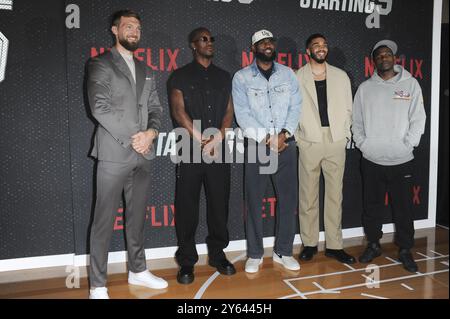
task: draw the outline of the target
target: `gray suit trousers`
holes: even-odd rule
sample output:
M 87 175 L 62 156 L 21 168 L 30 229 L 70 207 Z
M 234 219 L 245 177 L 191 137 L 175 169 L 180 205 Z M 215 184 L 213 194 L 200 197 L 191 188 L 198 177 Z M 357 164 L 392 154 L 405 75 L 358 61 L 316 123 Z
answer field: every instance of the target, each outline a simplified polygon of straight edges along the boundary
M 145 206 L 149 188 L 149 161 L 136 154 L 133 160 L 127 163 L 120 163 L 104 161 L 99 161 L 97 171 L 97 193 L 93 224 L 91 229 L 90 248 L 90 284 L 91 288 L 106 286 L 108 253 L 116 214 L 121 198 L 122 191 L 124 191 L 126 205 L 125 218 L 125 229 L 128 257 L 129 270 L 133 272 L 141 272 L 147 270 L 146 263 L 144 245 Z

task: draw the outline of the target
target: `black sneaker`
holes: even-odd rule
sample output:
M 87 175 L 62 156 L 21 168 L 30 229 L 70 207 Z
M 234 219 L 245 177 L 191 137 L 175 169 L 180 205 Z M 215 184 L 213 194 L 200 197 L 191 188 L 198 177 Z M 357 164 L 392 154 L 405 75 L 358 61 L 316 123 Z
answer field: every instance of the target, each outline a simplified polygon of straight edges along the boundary
M 381 247 L 379 243 L 377 242 L 372 242 L 368 244 L 365 250 L 358 260 L 362 263 L 368 263 L 372 261 L 375 258 L 381 255 Z
M 414 273 L 418 271 L 418 267 L 412 256 L 412 255 L 409 249 L 400 249 L 399 254 L 399 260 L 403 265 L 404 269 L 405 269 L 410 272 L 412 272 Z

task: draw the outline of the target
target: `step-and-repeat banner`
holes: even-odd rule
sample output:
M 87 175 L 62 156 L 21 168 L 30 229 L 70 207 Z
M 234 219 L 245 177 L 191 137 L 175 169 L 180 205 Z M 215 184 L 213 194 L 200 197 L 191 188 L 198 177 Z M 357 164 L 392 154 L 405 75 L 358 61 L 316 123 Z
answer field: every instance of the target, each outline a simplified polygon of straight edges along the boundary
M 114 0 L 33 1 L 29 0 L 0 0 L 0 125 L 2 133 L 0 139 L 0 259 L 62 254 L 67 253 L 85 254 L 89 252 L 88 242 L 95 190 L 95 161 L 88 156 L 95 127 L 86 98 L 85 69 L 87 60 L 107 50 L 114 44 L 109 28 L 111 12 L 128 7 L 138 12 L 142 19 L 142 38 L 135 56 L 155 72 L 159 97 L 164 108 L 162 132 L 171 132 L 172 127 L 167 100 L 166 82 L 172 71 L 191 61 L 192 57 L 187 41 L 188 32 L 199 26 L 206 26 L 216 38 L 214 63 L 232 73 L 251 63 L 253 58 L 249 48 L 252 33 L 263 28 L 272 31 L 278 40 L 278 62 L 297 69 L 308 61 L 304 43 L 309 34 L 320 32 L 326 36 L 330 45 L 329 62 L 347 72 L 351 80 L 354 94 L 360 83 L 370 77 L 374 70 L 370 57 L 371 47 L 378 41 L 385 38 L 393 39 L 399 46 L 397 63 L 402 65 L 419 81 L 424 95 L 427 125 L 419 147 L 415 151 L 417 170 L 416 181 L 411 195 L 417 219 L 427 219 L 428 213 L 432 25 L 433 17 L 433 2 L 416 0 L 181 0 L 124 1 Z M 174 215 L 175 166 L 162 151 L 154 161 L 147 203 L 146 248 L 176 246 Z M 344 182 L 343 228 L 359 227 L 361 223 L 362 203 L 360 168 L 360 152 L 349 142 Z M 231 240 L 245 239 L 244 222 L 243 164 L 232 164 L 229 228 Z M 273 236 L 277 201 L 271 185 L 267 185 L 267 193 L 261 205 L 265 236 Z M 124 213 L 122 204 L 118 202 L 111 251 L 124 250 L 123 229 Z M 198 243 L 203 243 L 207 234 L 205 210 L 206 202 L 202 193 L 200 221 L 196 239 Z M 389 206 L 386 201 L 385 221 L 390 222 Z M 160 137 L 161 150 L 166 148 L 167 139 Z

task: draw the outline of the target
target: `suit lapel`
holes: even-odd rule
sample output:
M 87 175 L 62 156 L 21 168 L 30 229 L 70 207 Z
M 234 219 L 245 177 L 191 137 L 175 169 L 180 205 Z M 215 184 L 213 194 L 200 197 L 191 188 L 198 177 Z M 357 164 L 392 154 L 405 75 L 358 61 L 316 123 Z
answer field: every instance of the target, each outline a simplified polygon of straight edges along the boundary
M 133 93 L 137 94 L 136 93 L 136 85 L 134 81 L 133 77 L 129 68 L 125 61 L 115 47 L 114 46 L 111 50 L 111 51 L 113 55 L 113 61 L 114 63 L 117 67 L 128 79 L 132 87 Z
M 305 65 L 305 69 L 303 73 L 304 79 L 304 85 L 308 94 L 309 94 L 313 102 L 312 111 L 317 122 L 321 125 L 320 114 L 319 115 L 318 102 L 317 93 L 314 79 L 313 78 L 312 71 L 309 63 Z
M 142 64 L 135 58 L 134 58 L 136 74 L 136 88 L 137 98 L 139 99 L 141 95 L 145 84 L 146 78 L 146 73 L 144 68 Z
M 308 93 L 312 99 L 316 110 L 318 110 L 318 101 L 316 89 L 314 80 L 312 75 L 312 71 L 310 66 L 309 63 L 305 66 L 304 78 L 305 82 L 305 87 Z
M 332 106 L 333 104 L 333 100 L 328 97 L 334 96 L 333 92 L 334 88 L 340 87 L 340 83 L 336 83 L 340 80 L 335 76 L 334 71 L 330 68 L 328 64 L 326 64 L 326 71 L 327 77 L 326 76 L 327 85 L 326 87 L 328 104 L 327 102 L 328 118 L 331 125 L 331 121 L 334 117 L 332 115 L 333 110 Z

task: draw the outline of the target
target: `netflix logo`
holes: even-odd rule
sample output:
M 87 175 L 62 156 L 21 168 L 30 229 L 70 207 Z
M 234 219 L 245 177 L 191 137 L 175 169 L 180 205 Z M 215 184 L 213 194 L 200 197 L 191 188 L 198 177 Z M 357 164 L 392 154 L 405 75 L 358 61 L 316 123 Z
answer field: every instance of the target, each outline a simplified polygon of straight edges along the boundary
M 412 189 L 412 197 L 411 197 L 413 205 L 415 205 L 416 206 L 421 204 L 420 194 L 421 190 L 421 186 L 417 185 L 414 185 Z M 384 205 L 387 206 L 389 205 L 390 201 L 388 192 L 386 192 L 385 195 Z
M 173 204 L 163 205 L 162 207 L 152 206 L 146 206 L 146 222 L 150 224 L 150 227 L 175 227 L 175 208 Z M 272 218 L 275 216 L 276 206 L 276 201 L 277 201 L 275 197 L 271 197 L 267 198 L 264 198 L 262 202 L 262 218 Z M 124 230 L 124 208 L 118 208 L 114 223 L 114 231 Z
M 423 64 L 423 59 L 407 58 L 405 56 L 396 57 L 395 63 L 402 66 L 404 68 L 409 72 L 410 72 L 412 76 L 418 79 L 423 79 L 423 74 L 422 70 Z M 374 62 L 371 58 L 366 56 L 364 60 L 364 69 L 365 77 L 367 78 L 372 76 L 375 68 Z
M 305 53 L 301 53 L 295 54 L 284 52 L 278 52 L 275 61 L 280 64 L 287 66 L 294 69 L 294 70 L 301 67 L 309 62 L 309 56 Z M 253 63 L 254 57 L 253 52 L 249 52 L 243 51 L 241 57 L 241 67 L 245 67 Z
M 154 71 L 166 72 L 170 72 L 178 68 L 177 61 L 178 56 L 180 49 L 162 48 L 155 49 L 151 48 L 138 48 L 134 53 L 134 55 L 138 60 L 143 62 Z M 99 48 L 91 47 L 90 54 L 91 58 L 110 50 L 110 48 Z
M 148 224 L 149 222 L 151 227 L 175 227 L 175 209 L 173 204 L 169 205 L 163 205 L 162 207 L 150 206 L 146 206 L 146 220 Z M 122 207 L 117 210 L 117 215 L 115 218 L 114 227 L 114 231 L 123 230 L 124 226 L 124 218 L 123 213 L 124 211 Z

